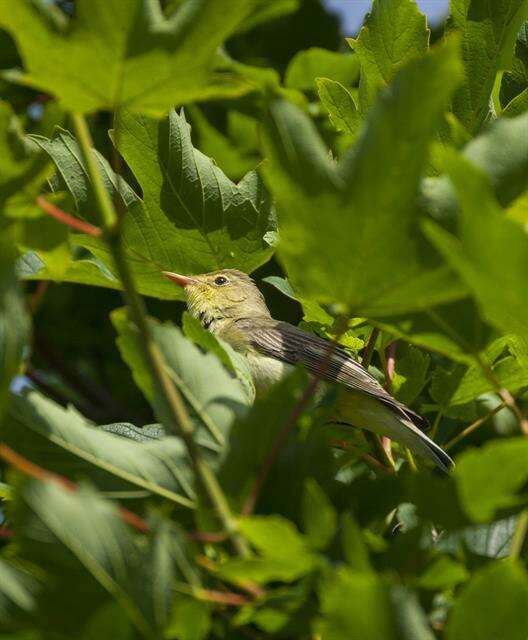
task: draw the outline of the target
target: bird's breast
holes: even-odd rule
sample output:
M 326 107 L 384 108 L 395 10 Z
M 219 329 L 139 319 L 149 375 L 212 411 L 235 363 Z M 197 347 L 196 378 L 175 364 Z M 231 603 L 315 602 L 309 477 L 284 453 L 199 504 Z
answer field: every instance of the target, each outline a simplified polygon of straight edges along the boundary
M 293 367 L 288 364 L 276 359 L 256 353 L 248 352 L 246 355 L 249 368 L 254 381 L 257 393 L 261 393 L 267 390 L 269 387 L 277 382 L 291 371 Z

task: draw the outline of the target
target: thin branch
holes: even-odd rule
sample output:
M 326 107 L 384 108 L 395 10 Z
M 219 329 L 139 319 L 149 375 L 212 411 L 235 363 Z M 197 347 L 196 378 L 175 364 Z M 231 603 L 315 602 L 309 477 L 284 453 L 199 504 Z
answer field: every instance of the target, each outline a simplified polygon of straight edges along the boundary
M 74 112 L 72 118 L 76 134 L 94 191 L 100 215 L 105 231 L 105 236 L 121 281 L 130 317 L 139 331 L 145 359 L 150 371 L 158 396 L 162 403 L 161 418 L 168 428 L 181 436 L 193 465 L 197 477 L 238 554 L 244 557 L 249 555 L 248 546 L 237 530 L 237 523 L 224 493 L 216 477 L 204 460 L 201 452 L 193 436 L 193 425 L 181 396 L 168 375 L 166 364 L 160 350 L 151 333 L 143 300 L 138 294 L 121 244 L 119 219 L 116 214 L 110 197 L 104 186 L 92 148 L 93 144 L 87 123 L 83 115 Z
M 377 328 L 373 328 L 366 346 L 363 353 L 361 364 L 366 370 L 369 367 L 372 357 L 377 339 L 381 331 Z
M 514 561 L 518 560 L 520 558 L 528 532 L 528 510 L 526 509 L 519 514 L 516 525 L 511 544 L 509 558 Z
M 393 475 L 393 469 L 384 466 L 378 459 L 363 451 L 359 448 L 345 440 L 334 440 L 330 442 L 335 447 L 352 452 L 362 460 L 374 471 L 383 473 L 387 475 Z
M 31 316 L 34 316 L 41 304 L 49 286 L 49 281 L 42 280 L 38 282 L 34 290 L 29 298 L 28 305 L 29 312 Z
M 71 492 L 75 492 L 77 488 L 76 484 L 67 478 L 43 468 L 27 459 L 4 443 L 0 442 L 0 458 L 26 475 L 42 482 L 51 482 Z M 148 533 L 150 529 L 149 525 L 141 518 L 136 514 L 122 507 L 118 507 L 118 511 L 121 519 L 143 533 Z
M 102 235 L 102 230 L 98 227 L 77 218 L 65 212 L 55 205 L 49 202 L 42 196 L 38 196 L 35 203 L 46 213 L 60 222 L 71 228 L 94 237 L 98 237 Z
M 449 450 L 461 440 L 473 432 L 485 423 L 489 419 L 494 415 L 507 406 L 505 402 L 503 401 L 487 414 L 479 418 L 472 423 L 458 434 L 446 444 L 442 447 L 446 450 Z

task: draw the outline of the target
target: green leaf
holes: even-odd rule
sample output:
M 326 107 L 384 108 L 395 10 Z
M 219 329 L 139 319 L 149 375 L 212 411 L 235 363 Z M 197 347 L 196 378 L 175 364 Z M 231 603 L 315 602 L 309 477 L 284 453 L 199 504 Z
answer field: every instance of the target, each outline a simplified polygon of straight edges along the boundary
M 29 573 L 23 570 L 4 558 L 0 557 L 0 631 L 13 627 L 31 613 L 35 607 L 35 594 L 39 587 L 37 580 Z
M 177 438 L 170 437 L 144 443 L 134 442 L 110 433 L 107 426 L 104 430 L 93 426 L 75 410 L 64 408 L 36 392 L 32 391 L 23 396 L 14 396 L 5 422 L 3 438 L 6 443 L 20 453 L 35 462 L 62 474 L 88 477 L 103 489 L 120 491 L 135 486 L 188 507 L 193 505 L 194 494 L 192 477 L 183 445 Z
M 524 504 L 528 501 L 527 496 L 518 493 L 523 487 L 528 478 L 528 441 L 522 438 L 515 438 L 504 441 L 491 441 L 481 448 L 467 451 L 460 455 L 457 459 L 457 464 L 454 473 L 461 503 L 466 513 L 476 522 L 484 522 L 491 519 L 497 510 Z
M 124 609 L 116 603 L 110 603 L 100 608 L 90 620 L 85 628 L 80 640 L 98 640 L 106 634 L 114 640 L 132 640 L 133 636 L 133 627 Z
M 43 183 L 50 174 L 50 168 L 46 158 L 30 143 L 24 137 L 21 125 L 12 108 L 8 103 L 0 100 L 0 210 L 2 214 L 11 217 L 30 217 L 39 211 L 34 202 Z
M 311 546 L 315 549 L 325 549 L 331 542 L 336 532 L 337 526 L 337 511 L 321 488 L 314 479 L 310 478 L 305 483 L 302 505 L 303 527 L 306 536 Z
M 436 543 L 435 548 L 442 552 L 458 553 L 462 550 L 468 550 L 472 553 L 485 557 L 494 559 L 508 557 L 518 518 L 514 516 L 489 524 L 466 527 L 461 530 L 445 535 Z
M 344 556 L 347 562 L 354 571 L 363 572 L 368 572 L 372 571 L 368 550 L 366 545 L 360 528 L 355 520 L 349 513 L 345 513 L 342 525 L 342 543 Z
M 183 298 L 183 291 L 161 275 L 164 269 L 184 273 L 200 273 L 220 268 L 233 267 L 249 272 L 267 261 L 273 255 L 276 230 L 276 222 L 271 200 L 256 172 L 250 172 L 236 185 L 212 161 L 192 146 L 189 127 L 184 116 L 173 111 L 161 122 L 129 114 L 122 115 L 113 134 L 114 140 L 143 188 L 142 201 L 122 179 L 116 176 L 105 160 L 99 156 L 99 163 L 108 190 L 114 195 L 118 189 L 127 211 L 122 230 L 124 247 L 140 293 L 167 299 Z M 92 190 L 76 143 L 68 133 L 60 132 L 52 141 L 36 140 L 55 161 L 61 177 L 60 186 L 70 189 L 81 215 L 94 210 Z M 91 251 L 105 268 L 84 260 L 74 261 L 63 278 L 67 281 L 115 288 L 119 286 L 112 258 L 105 242 L 98 238 L 75 234 L 71 241 Z M 39 271 L 34 277 L 48 277 L 48 272 Z
M 461 289 L 446 268 L 437 268 L 417 245 L 415 195 L 429 143 L 460 73 L 456 44 L 451 41 L 418 60 L 414 60 L 398 73 L 391 88 L 371 111 L 360 139 L 338 167 L 332 162 L 310 122 L 292 106 L 283 102 L 273 102 L 265 131 L 265 146 L 272 163 L 264 168 L 267 180 L 278 201 L 281 230 L 279 253 L 294 288 L 301 297 L 323 302 L 341 302 L 357 316 L 387 314 L 421 308 L 460 297 Z
M 469 577 L 469 573 L 464 566 L 447 555 L 439 555 L 433 562 L 417 579 L 416 585 L 422 589 L 434 591 L 451 588 L 458 584 L 466 581 Z
M 211 626 L 211 620 L 210 611 L 211 607 L 208 603 L 197 600 L 183 594 L 177 594 L 174 601 L 169 622 L 164 632 L 164 638 L 171 640 L 205 640 L 209 633 Z
M 488 367 L 492 374 L 492 380 L 483 370 L 482 364 L 474 363 L 469 366 L 457 365 L 448 371 L 438 366 L 433 375 L 433 383 L 431 387 L 431 396 L 446 411 L 451 407 L 467 403 L 488 392 L 496 391 L 498 387 L 508 389 L 512 394 L 528 385 L 528 374 L 524 360 L 516 355 L 509 345 L 510 337 L 504 336 L 492 342 L 480 355 L 480 361 Z
M 528 633 L 528 580 L 524 567 L 510 562 L 497 562 L 488 565 L 476 573 L 469 584 L 462 592 L 450 613 L 446 628 L 446 640 L 465 640 L 469 637 L 479 638 L 479 640 L 494 640 L 498 638 L 508 638 L 508 640 L 524 640 Z
M 395 375 L 392 385 L 392 392 L 395 397 L 403 403 L 409 406 L 414 402 L 426 384 L 430 361 L 430 356 L 421 350 L 409 345 L 405 347 L 402 356 L 400 347 L 398 349 L 395 367 Z
M 454 113 L 465 127 L 473 134 L 478 130 L 488 115 L 490 98 L 498 72 L 508 68 L 511 63 L 517 34 L 523 22 L 528 16 L 528 0 L 494 0 L 492 4 L 486 0 L 451 0 L 451 15 L 447 28 L 460 32 L 462 36 L 462 54 L 465 70 L 464 82 L 455 95 L 453 106 Z
M 316 631 L 329 640 L 349 640 L 353 638 L 360 638 L 364 640 L 395 640 L 396 637 L 391 614 L 388 590 L 378 577 L 373 574 L 355 572 L 347 568 L 342 568 L 329 573 L 321 582 L 319 588 L 320 607 L 322 616 L 316 626 Z
M 354 99 L 349 91 L 341 83 L 325 78 L 316 78 L 319 97 L 323 105 L 328 112 L 331 121 L 333 125 L 337 130 L 354 136 L 357 134 L 360 124 L 360 119 Z
M 240 531 L 260 554 L 257 558 L 231 560 L 220 566 L 219 576 L 230 581 L 238 581 L 247 579 L 262 583 L 277 580 L 291 582 L 312 571 L 318 564 L 318 559 L 311 550 L 307 540 L 299 533 L 291 522 L 279 516 L 254 516 L 242 518 L 239 522 Z
M 453 153 L 450 157 L 448 168 L 450 177 L 456 187 L 462 211 L 458 239 L 431 221 L 424 226 L 427 235 L 451 266 L 457 270 L 475 295 L 484 316 L 491 324 L 504 332 L 528 336 L 528 292 L 524 276 L 528 269 L 528 236 L 520 225 L 504 216 L 493 195 L 489 182 L 484 174 L 465 159 Z
M 171 596 L 172 581 L 174 574 L 169 564 L 163 572 L 155 558 L 164 556 L 164 550 L 158 546 L 168 544 L 168 540 L 160 537 L 159 529 L 155 526 L 148 539 L 137 540 L 122 519 L 117 507 L 86 486 L 81 486 L 73 492 L 56 483 L 31 481 L 25 484 L 17 500 L 13 516 L 21 556 L 40 567 L 53 576 L 54 587 L 64 594 L 68 584 L 82 585 L 87 598 L 84 602 L 75 593 L 65 597 L 70 598 L 75 595 L 77 602 L 73 607 L 80 615 L 100 601 L 105 592 L 124 607 L 137 630 L 146 638 L 158 638 L 160 628 L 166 624 L 163 601 Z M 65 617 L 71 612 L 62 610 Z M 70 603 L 62 602 L 62 607 Z M 155 581 L 156 589 L 151 588 Z
M 359 59 L 357 55 L 343 54 L 316 47 L 304 51 L 298 52 L 291 61 L 286 71 L 285 84 L 288 88 L 316 91 L 316 78 L 323 76 L 347 86 L 355 85 L 359 76 Z
M 0 5 L 0 25 L 13 35 L 25 64 L 26 73 L 16 79 L 20 82 L 54 95 L 70 111 L 90 112 L 99 109 L 113 110 L 122 107 L 138 112 L 160 116 L 175 104 L 213 96 L 229 95 L 244 90 L 229 81 L 213 75 L 211 69 L 217 48 L 249 12 L 252 3 L 247 0 L 227 0 L 220 5 L 202 0 L 195 2 L 186 0 L 168 20 L 163 16 L 158 0 L 82 0 L 76 6 L 76 16 L 69 21 L 62 19 L 60 25 L 54 24 L 46 14 L 45 3 L 28 0 L 1 0 Z
M 528 113 L 512 119 L 499 119 L 490 124 L 480 135 L 469 142 L 462 151 L 463 156 L 486 173 L 490 180 L 497 198 L 503 206 L 507 206 L 524 192 L 528 179 L 528 148 L 525 142 L 525 132 L 528 125 Z M 448 175 L 426 179 L 422 181 L 420 197 L 423 205 L 436 219 L 450 221 L 456 219 L 459 205 L 455 188 Z
M 371 11 L 367 17 L 357 39 L 347 39 L 361 61 L 361 74 L 359 94 L 360 112 L 365 113 L 374 102 L 379 90 L 391 83 L 397 70 L 414 57 L 424 54 L 428 48 L 430 34 L 425 17 L 419 10 L 414 0 L 374 0 Z
M 397 637 L 403 640 L 435 640 L 435 635 L 430 627 L 426 616 L 420 605 L 417 596 L 402 585 L 395 585 L 391 590 L 390 595 Z
M 227 432 L 235 417 L 245 413 L 249 400 L 241 383 L 228 372 L 213 353 L 203 353 L 191 342 L 184 337 L 181 330 L 169 324 L 161 324 L 151 319 L 151 329 L 155 340 L 164 357 L 170 377 L 180 391 L 196 418 L 202 425 L 201 441 L 203 445 L 216 451 L 226 440 Z M 117 342 L 122 356 L 131 369 L 136 383 L 152 406 L 162 422 L 164 407 L 159 395 L 160 391 L 154 389 L 151 375 L 144 358 L 142 348 L 137 331 L 129 320 L 125 308 L 112 312 L 112 321 L 119 335 Z

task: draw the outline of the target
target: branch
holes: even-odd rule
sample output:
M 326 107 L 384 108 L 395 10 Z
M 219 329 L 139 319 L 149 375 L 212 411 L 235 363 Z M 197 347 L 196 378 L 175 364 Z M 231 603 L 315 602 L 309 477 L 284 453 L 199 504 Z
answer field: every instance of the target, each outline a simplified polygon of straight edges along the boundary
M 102 235 L 102 230 L 98 227 L 72 216 L 53 204 L 46 201 L 43 196 L 38 196 L 35 203 L 46 213 L 60 222 L 74 229 L 95 237 L 98 237 Z
M 106 239 L 121 281 L 130 317 L 139 331 L 145 359 L 163 405 L 162 412 L 162 421 L 166 423 L 168 428 L 181 436 L 193 465 L 194 470 L 218 517 L 229 536 L 238 554 L 245 557 L 250 553 L 246 543 L 237 530 L 237 524 L 227 500 L 217 479 L 204 460 L 201 452 L 193 437 L 193 426 L 182 398 L 169 376 L 163 356 L 152 336 L 143 300 L 137 293 L 131 272 L 123 251 L 120 235 L 120 224 L 110 197 L 104 186 L 92 148 L 93 144 L 87 122 L 82 114 L 74 113 L 72 118 L 76 134 L 93 188 Z
M 26 475 L 42 482 L 52 482 L 71 492 L 77 491 L 77 485 L 67 478 L 43 468 L 30 461 L 23 456 L 16 452 L 4 443 L 0 443 L 0 458 Z M 141 518 L 136 514 L 122 507 L 118 507 L 118 511 L 121 519 L 143 533 L 148 533 L 150 529 L 149 525 Z
M 473 432 L 485 423 L 486 421 L 505 407 L 507 406 L 504 401 L 498 405 L 491 411 L 486 415 L 477 419 L 442 447 L 446 450 L 450 449 L 461 440 Z

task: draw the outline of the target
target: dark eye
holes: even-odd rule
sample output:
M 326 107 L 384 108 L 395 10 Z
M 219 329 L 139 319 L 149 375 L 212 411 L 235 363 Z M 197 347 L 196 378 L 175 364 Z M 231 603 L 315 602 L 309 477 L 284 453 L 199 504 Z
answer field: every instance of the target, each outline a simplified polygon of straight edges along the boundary
M 214 281 L 215 285 L 221 286 L 226 284 L 228 283 L 228 279 L 226 277 L 222 276 L 217 276 Z

